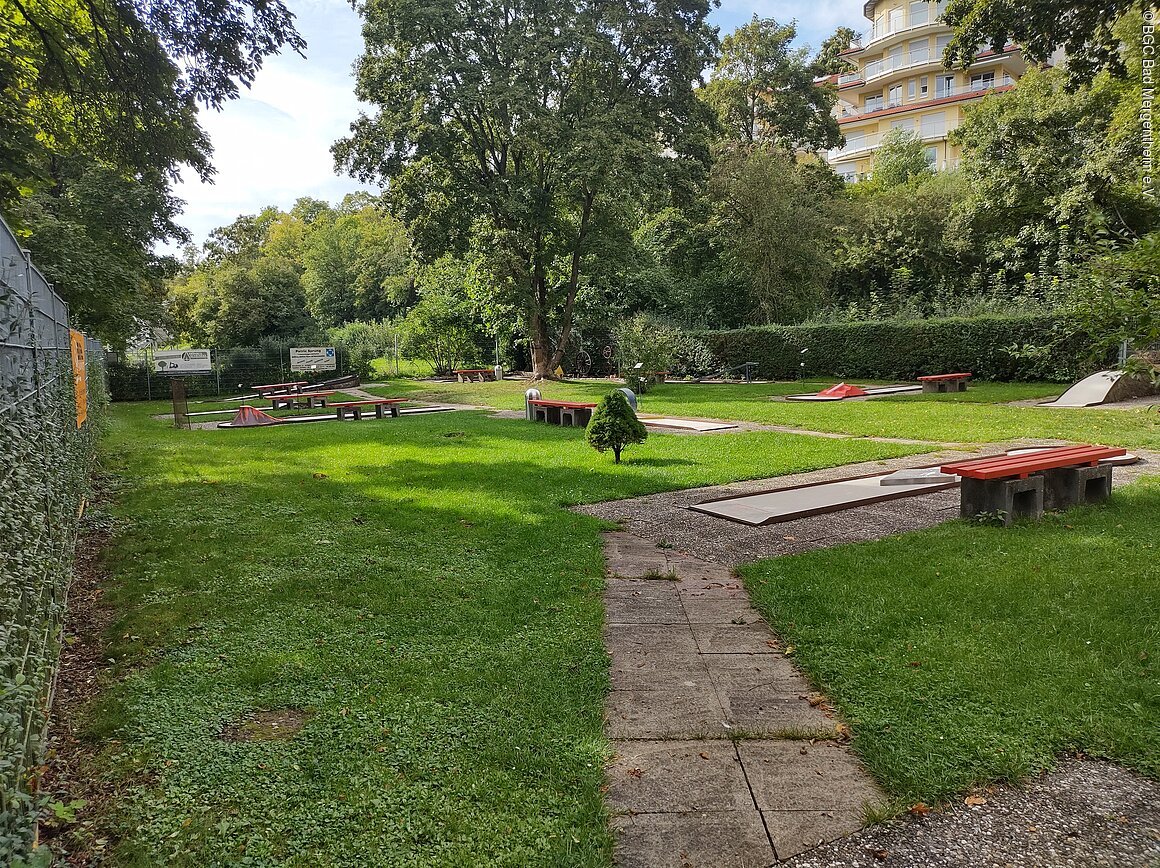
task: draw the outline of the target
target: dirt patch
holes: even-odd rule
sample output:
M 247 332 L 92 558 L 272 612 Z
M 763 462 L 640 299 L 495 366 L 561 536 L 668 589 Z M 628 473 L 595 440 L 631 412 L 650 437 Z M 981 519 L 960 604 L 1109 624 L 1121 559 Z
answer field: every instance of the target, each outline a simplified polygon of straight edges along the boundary
M 82 519 L 64 629 L 60 664 L 52 704 L 45 763 L 40 784 L 41 793 L 61 807 L 45 812 L 40 821 L 40 841 L 49 845 L 62 865 L 85 866 L 99 863 L 112 843 L 106 831 L 98 828 L 93 818 L 103 813 L 100 808 L 115 796 L 115 786 L 93 771 L 93 761 L 100 747 L 80 737 L 84 711 L 110 681 L 111 666 L 105 653 L 104 637 L 116 615 L 103 599 L 109 576 L 102 561 L 103 552 L 111 543 L 115 531 L 107 507 L 112 498 L 110 480 L 98 477 L 93 484 L 94 492 Z
M 223 727 L 220 736 L 223 740 L 239 742 L 250 741 L 274 741 L 287 740 L 294 737 L 310 718 L 310 712 L 295 708 L 282 708 L 256 712 Z

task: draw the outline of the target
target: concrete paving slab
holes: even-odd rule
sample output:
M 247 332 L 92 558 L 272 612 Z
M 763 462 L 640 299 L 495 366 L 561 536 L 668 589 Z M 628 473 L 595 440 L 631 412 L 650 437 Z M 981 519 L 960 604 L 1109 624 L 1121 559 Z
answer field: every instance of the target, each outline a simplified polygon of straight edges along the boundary
M 605 592 L 606 619 L 607 623 L 652 624 L 677 623 L 688 623 L 678 594 L 675 588 L 647 588 L 633 591 L 617 591 L 610 589 Z
M 692 624 L 743 624 L 763 622 L 759 614 L 749 604 L 747 598 L 742 597 L 725 599 L 709 597 L 685 597 L 681 600 L 688 622 Z
M 682 687 L 665 690 L 613 690 L 608 695 L 605 712 L 606 734 L 612 739 L 725 738 L 729 731 L 724 724 L 725 714 L 711 685 L 705 684 L 694 687 Z
M 611 826 L 616 833 L 615 864 L 621 868 L 767 868 L 775 862 L 775 855 L 758 812 L 753 810 L 686 814 L 667 813 L 614 817 Z
M 828 843 L 860 830 L 865 823 L 861 811 L 839 810 L 835 811 L 794 811 L 762 812 L 763 821 L 774 847 L 777 858 L 784 861 L 820 845 Z
M 669 690 L 712 685 L 711 680 L 705 664 L 695 649 L 681 654 L 659 649 L 651 649 L 634 653 L 613 655 L 611 677 L 613 690 Z
M 692 627 L 687 625 L 675 624 L 671 625 L 607 623 L 604 628 L 604 643 L 613 659 L 620 654 L 634 654 L 650 650 L 660 650 L 676 654 L 685 654 L 696 653 L 699 649 Z
M 749 740 L 736 743 L 754 798 L 761 811 L 853 811 L 860 814 L 865 804 L 882 800 L 883 796 L 856 759 L 837 744 L 784 740 Z
M 618 809 L 632 813 L 752 810 L 754 805 L 740 760 L 732 742 L 721 740 L 672 740 L 668 741 L 620 741 L 614 743 L 615 756 L 607 771 L 610 795 Z
M 749 654 L 772 655 L 778 653 L 778 643 L 772 637 L 767 625 L 763 621 L 744 624 L 692 624 L 690 633 L 694 638 L 699 651 L 703 654 Z

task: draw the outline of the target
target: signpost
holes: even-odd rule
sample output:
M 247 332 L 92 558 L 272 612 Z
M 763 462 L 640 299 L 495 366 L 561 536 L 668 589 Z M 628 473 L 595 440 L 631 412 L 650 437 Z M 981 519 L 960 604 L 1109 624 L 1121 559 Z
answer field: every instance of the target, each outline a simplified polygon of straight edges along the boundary
M 184 350 L 154 350 L 152 370 L 160 374 L 180 375 L 194 373 L 209 373 L 212 369 L 212 358 L 210 349 L 188 349 Z
M 305 372 L 314 371 L 334 371 L 337 367 L 337 355 L 334 347 L 301 347 L 289 349 L 291 371 Z

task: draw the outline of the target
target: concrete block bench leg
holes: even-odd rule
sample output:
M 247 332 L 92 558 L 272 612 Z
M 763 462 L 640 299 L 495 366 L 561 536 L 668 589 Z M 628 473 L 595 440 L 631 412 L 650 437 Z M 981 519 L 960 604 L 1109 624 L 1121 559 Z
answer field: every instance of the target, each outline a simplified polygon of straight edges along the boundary
M 1027 517 L 1037 521 L 1044 516 L 1044 477 L 1036 475 L 1025 479 L 980 480 L 964 477 L 961 484 L 961 517 L 972 518 L 981 514 L 1001 515 L 1005 525 L 1010 526 L 1016 518 Z
M 534 421 L 542 421 L 546 423 L 549 421 L 547 415 L 547 408 L 539 407 L 534 407 Z
M 1044 472 L 1045 490 L 1044 505 L 1047 510 L 1063 510 L 1079 504 L 1094 504 L 1103 502 L 1110 496 L 1112 483 L 1112 465 L 1098 465 L 1094 467 L 1076 467 L 1052 469 Z
M 966 379 L 957 381 L 957 392 L 967 392 L 968 382 Z
M 555 407 L 546 408 L 546 421 L 559 426 L 563 424 L 561 408 Z
M 586 428 L 590 421 L 592 414 L 592 410 L 588 408 L 582 408 L 575 411 L 575 419 L 574 424 Z
M 573 427 L 576 423 L 575 418 L 575 410 L 568 408 L 561 408 L 560 413 L 560 422 L 561 426 Z
M 922 383 L 922 393 L 938 393 L 942 391 L 941 385 L 939 382 L 930 381 Z
M 398 406 L 393 403 L 390 407 L 390 413 L 393 418 L 398 418 L 400 414 L 400 410 Z

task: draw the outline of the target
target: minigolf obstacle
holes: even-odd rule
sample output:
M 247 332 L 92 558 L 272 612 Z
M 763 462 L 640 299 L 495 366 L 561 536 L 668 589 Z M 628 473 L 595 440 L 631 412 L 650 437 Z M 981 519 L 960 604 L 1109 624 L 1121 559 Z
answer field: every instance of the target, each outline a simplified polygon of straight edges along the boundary
M 1154 394 L 1160 394 L 1160 390 L 1153 386 L 1146 380 L 1127 376 L 1124 371 L 1114 370 L 1104 370 L 1093 374 L 1075 383 L 1058 398 L 1053 401 L 1044 403 L 1039 406 L 1066 408 L 1081 408 L 1113 403 L 1138 397 L 1143 397 Z
M 254 427 L 281 424 L 280 420 L 250 405 L 243 405 L 233 419 L 229 422 L 229 427 Z

